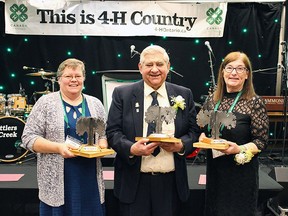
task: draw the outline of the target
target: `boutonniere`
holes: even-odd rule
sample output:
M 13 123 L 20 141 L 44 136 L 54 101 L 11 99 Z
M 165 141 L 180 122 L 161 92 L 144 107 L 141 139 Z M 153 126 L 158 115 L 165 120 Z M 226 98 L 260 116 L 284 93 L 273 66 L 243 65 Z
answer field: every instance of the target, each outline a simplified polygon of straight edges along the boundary
M 179 107 L 181 109 L 184 110 L 186 106 L 185 99 L 180 95 L 179 95 L 176 97 L 173 96 L 171 97 L 172 107 L 177 111 Z

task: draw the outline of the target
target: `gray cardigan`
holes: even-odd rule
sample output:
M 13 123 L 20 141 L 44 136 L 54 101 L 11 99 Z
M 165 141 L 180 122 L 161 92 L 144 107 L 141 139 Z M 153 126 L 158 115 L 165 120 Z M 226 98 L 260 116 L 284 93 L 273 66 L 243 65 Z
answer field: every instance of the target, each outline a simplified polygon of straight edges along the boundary
M 64 143 L 65 139 L 64 134 L 64 113 L 63 106 L 60 95 L 60 91 L 44 95 L 36 102 L 27 120 L 22 136 L 23 147 L 33 152 L 33 145 L 36 139 L 40 137 L 43 137 L 51 141 Z M 37 153 L 37 175 L 39 191 L 39 199 L 48 205 L 56 207 L 64 204 L 64 158 L 59 154 L 51 154 Z M 100 100 L 94 97 L 83 94 L 86 99 L 91 116 L 105 118 L 106 123 L 106 114 L 103 106 Z M 104 186 L 102 166 L 99 157 L 97 160 L 97 179 L 101 203 L 104 203 Z M 96 141 L 100 138 L 97 136 L 96 135 Z M 105 138 L 107 137 L 100 137 Z

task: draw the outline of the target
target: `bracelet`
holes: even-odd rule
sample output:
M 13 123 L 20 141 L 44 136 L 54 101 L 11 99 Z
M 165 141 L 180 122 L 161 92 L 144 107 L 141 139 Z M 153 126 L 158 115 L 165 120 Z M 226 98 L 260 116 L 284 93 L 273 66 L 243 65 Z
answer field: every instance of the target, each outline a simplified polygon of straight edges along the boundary
M 250 162 L 254 155 L 250 150 L 246 150 L 245 146 L 244 148 L 241 148 L 242 146 L 239 148 L 241 149 L 240 153 L 236 154 L 234 160 L 236 161 L 237 165 L 244 165 L 246 163 Z M 245 151 L 244 149 L 245 147 Z

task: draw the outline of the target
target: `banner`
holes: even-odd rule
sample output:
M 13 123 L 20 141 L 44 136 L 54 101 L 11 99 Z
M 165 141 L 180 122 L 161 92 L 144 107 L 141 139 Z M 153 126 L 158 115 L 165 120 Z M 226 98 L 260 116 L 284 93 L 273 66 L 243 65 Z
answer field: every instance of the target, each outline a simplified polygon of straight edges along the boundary
M 146 1 L 74 1 L 52 0 L 48 1 L 30 0 L 10 0 L 5 2 L 5 22 L 7 34 L 44 35 L 71 35 L 100 36 L 149 36 L 186 37 L 222 37 L 224 29 L 227 10 L 227 3 L 170 3 Z

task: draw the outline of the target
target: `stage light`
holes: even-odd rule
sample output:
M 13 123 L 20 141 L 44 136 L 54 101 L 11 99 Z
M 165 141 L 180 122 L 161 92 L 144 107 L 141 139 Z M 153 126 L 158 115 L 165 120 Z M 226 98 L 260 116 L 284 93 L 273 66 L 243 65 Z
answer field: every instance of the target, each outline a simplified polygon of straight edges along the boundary
M 247 33 L 248 32 L 247 28 L 246 28 L 242 29 L 243 34 L 244 33 Z

